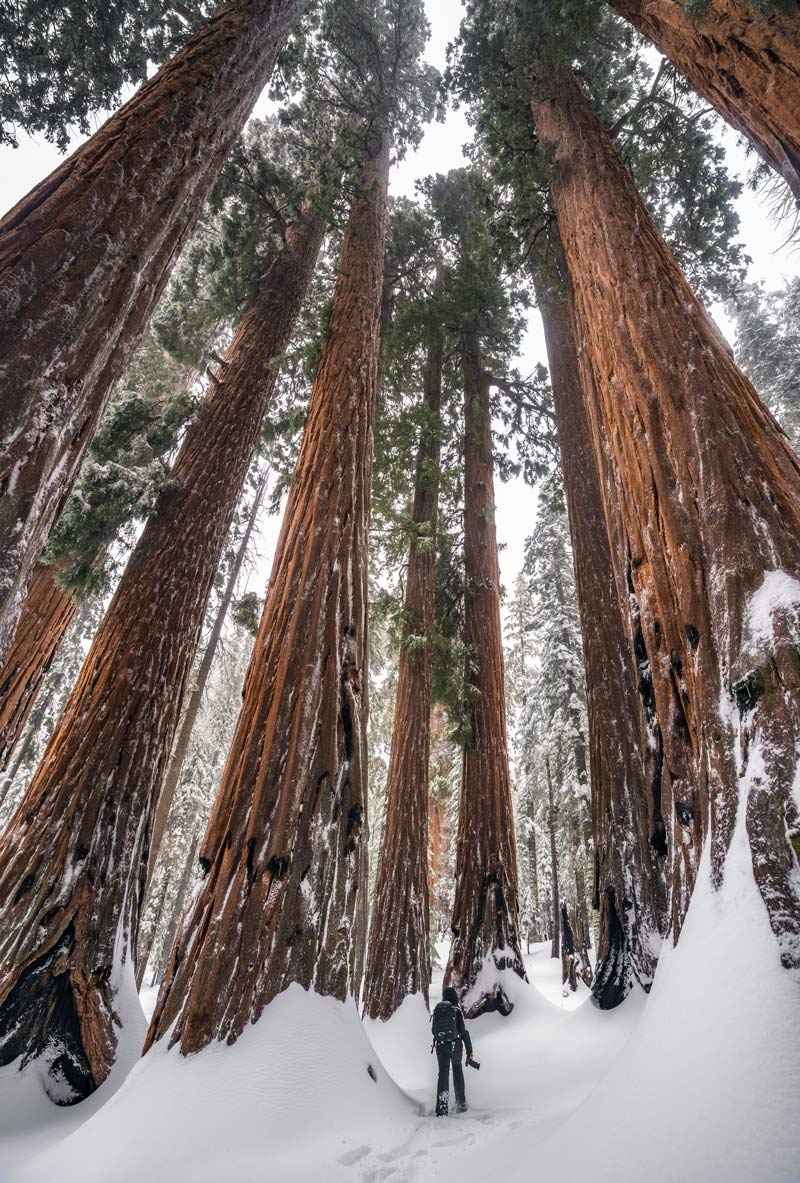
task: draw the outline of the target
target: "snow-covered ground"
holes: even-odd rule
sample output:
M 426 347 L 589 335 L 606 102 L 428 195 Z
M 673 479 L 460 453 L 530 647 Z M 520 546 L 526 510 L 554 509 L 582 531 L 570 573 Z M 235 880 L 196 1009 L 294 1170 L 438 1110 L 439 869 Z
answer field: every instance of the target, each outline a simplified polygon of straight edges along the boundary
M 531 984 L 511 978 L 516 1004 L 511 1017 L 486 1016 L 469 1024 L 481 1070 L 466 1072 L 469 1112 L 444 1119 L 432 1117 L 435 1077 L 427 1014 L 419 998 L 408 1000 L 390 1024 L 360 1024 L 355 1007 L 290 988 L 233 1046 L 215 1045 L 188 1060 L 159 1046 L 136 1065 L 112 1097 L 60 1112 L 43 1099 L 36 1078 L 0 1073 L 0 1177 L 4 1183 L 261 1183 L 482 1183 L 486 1180 L 619 1183 L 794 1183 L 800 1176 L 800 989 L 779 964 L 776 946 L 749 865 L 743 829 L 737 828 L 723 889 L 712 893 L 705 861 L 678 950 L 666 949 L 649 999 L 637 992 L 612 1014 L 582 1004 L 589 994 L 562 998 L 558 967 L 544 946 L 534 947 L 527 961 Z

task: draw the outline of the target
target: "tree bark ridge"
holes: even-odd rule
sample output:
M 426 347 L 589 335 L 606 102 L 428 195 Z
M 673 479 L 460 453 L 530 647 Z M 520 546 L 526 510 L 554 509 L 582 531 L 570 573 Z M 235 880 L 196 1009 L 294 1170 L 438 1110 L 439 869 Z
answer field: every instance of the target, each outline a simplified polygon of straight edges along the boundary
M 431 727 L 432 658 L 436 581 L 436 541 L 441 443 L 441 401 L 443 334 L 438 324 L 432 331 L 423 376 L 423 404 L 425 413 L 418 451 L 412 519 L 415 532 L 410 545 L 396 701 L 387 787 L 386 821 L 371 926 L 364 992 L 364 1011 L 372 1019 L 388 1020 L 407 996 L 421 993 L 427 1004 L 430 969 L 428 866 L 428 797 Z M 434 283 L 433 300 L 441 300 L 444 289 L 444 266 L 439 263 Z
M 308 417 L 276 551 L 262 619 L 245 684 L 244 699 L 218 795 L 199 855 L 206 879 L 175 945 L 145 1046 L 166 1035 L 188 1055 L 217 1038 L 233 1042 L 291 982 L 340 999 L 359 992 L 364 940 L 362 902 L 366 893 L 366 714 L 364 700 L 367 606 L 367 538 L 389 159 L 388 137 L 384 137 L 374 156 L 367 157 L 343 242 L 328 332 L 314 383 Z
M 122 374 L 174 264 L 203 207 L 214 182 L 273 67 L 279 49 L 307 0 L 230 0 L 105 125 L 0 220 L 0 310 L 6 329 L 0 342 L 0 538 L 0 661 L 5 657 L 34 564 L 67 497 L 117 378 Z
M 678 939 L 706 839 L 710 843 L 712 884 L 720 886 L 737 815 L 745 817 L 755 876 L 787 968 L 800 967 L 800 905 L 792 840 L 800 831 L 800 821 L 792 789 L 800 737 L 798 631 L 795 621 L 800 605 L 800 463 L 774 419 L 730 357 L 717 330 L 693 294 L 574 77 L 554 71 L 543 57 L 534 66 L 540 86 L 532 104 L 539 140 L 554 145 L 550 187 L 574 291 L 580 330 L 595 379 L 588 411 L 598 466 L 610 465 L 603 501 L 620 505 L 625 535 L 612 540 L 618 585 L 626 583 L 636 619 L 640 693 L 655 706 L 664 764 L 660 801 L 673 934 Z M 769 600 L 768 624 L 759 623 L 759 603 Z M 776 604 L 769 598 L 779 584 L 784 593 Z
M 115 996 L 136 941 L 148 866 L 151 828 L 158 791 L 172 744 L 186 682 L 197 647 L 211 585 L 276 382 L 275 359 L 284 352 L 313 272 L 326 225 L 321 216 L 308 205 L 288 232 L 288 247 L 271 263 L 258 295 L 245 313 L 202 413 L 189 429 L 172 471 L 173 489 L 147 523 L 89 651 L 78 680 L 31 783 L 9 824 L 8 839 L 0 854 L 0 1037 L 7 1036 L 0 1060 L 48 1058 L 54 1050 L 79 1067 L 69 1084 L 77 1099 L 92 1091 L 106 1076 L 115 1057 L 117 1026 Z M 55 1010 L 46 1001 L 51 995 L 60 999 Z
M 525 977 L 519 941 L 517 859 L 507 746 L 504 667 L 500 610 L 500 580 L 495 521 L 493 460 L 489 382 L 475 334 L 466 328 L 461 339 L 465 416 L 464 475 L 465 587 L 465 643 L 467 650 L 469 695 L 466 706 L 471 734 L 464 749 L 457 837 L 456 884 L 452 923 L 453 939 L 444 983 L 456 987 L 469 1017 L 494 1010 L 506 1015 L 514 1008 L 503 981 L 504 969 Z

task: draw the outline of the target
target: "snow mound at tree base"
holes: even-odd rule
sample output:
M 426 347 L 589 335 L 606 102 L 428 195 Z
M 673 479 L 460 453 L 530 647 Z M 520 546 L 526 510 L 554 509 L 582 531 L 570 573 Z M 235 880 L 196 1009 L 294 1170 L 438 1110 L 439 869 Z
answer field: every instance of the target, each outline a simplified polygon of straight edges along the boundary
M 754 879 L 744 822 L 744 809 L 740 809 L 721 889 L 714 892 L 710 879 L 710 858 L 706 850 L 678 947 L 664 947 L 651 993 L 629 1042 L 593 1091 L 556 1130 L 537 1142 L 534 1127 L 526 1120 L 499 1141 L 487 1141 L 460 1164 L 459 1183 L 479 1183 L 492 1173 L 509 1181 L 525 1178 L 519 1164 L 528 1159 L 532 1175 L 552 1183 L 591 1178 L 593 1183 L 796 1183 L 800 1176 L 800 989 L 780 963 L 778 947 Z M 568 1020 L 574 1032 L 585 1026 L 587 1042 L 598 1029 L 597 1020 L 616 1015 L 585 1008 Z
M 231 1046 L 215 1043 L 194 1056 L 184 1057 L 161 1041 L 135 1068 L 112 1100 L 76 1132 L 13 1176 L 14 1182 L 105 1183 L 173 1183 L 187 1178 L 196 1183 L 218 1183 L 229 1180 L 286 1180 L 311 1183 L 336 1177 L 370 1149 L 374 1139 L 392 1143 L 415 1115 L 417 1109 L 389 1078 L 366 1037 L 354 1004 L 321 997 L 294 985 L 273 1001 L 259 1020 Z
M 0 1183 L 4 1183 L 14 1165 L 53 1142 L 62 1140 L 84 1124 L 89 1116 L 99 1111 L 120 1087 L 139 1060 L 147 1028 L 147 1023 L 137 996 L 132 966 L 129 961 L 119 972 L 120 986 L 115 999 L 115 1010 L 120 1022 L 115 1063 L 107 1079 L 88 1099 L 77 1105 L 63 1106 L 54 1104 L 46 1092 L 43 1065 L 33 1062 L 20 1071 L 19 1061 L 0 1068 Z

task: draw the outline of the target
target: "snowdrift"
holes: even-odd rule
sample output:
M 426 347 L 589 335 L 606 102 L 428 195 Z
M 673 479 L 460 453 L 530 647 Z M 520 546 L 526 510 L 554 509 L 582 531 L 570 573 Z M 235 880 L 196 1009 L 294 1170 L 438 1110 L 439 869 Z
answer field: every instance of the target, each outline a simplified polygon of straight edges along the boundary
M 15 1166 L 54 1142 L 62 1140 L 96 1114 L 123 1084 L 131 1071 L 140 1061 L 142 1047 L 147 1029 L 147 1021 L 136 992 L 133 969 L 129 961 L 120 971 L 121 986 L 116 998 L 116 1012 L 119 1018 L 117 1057 L 110 1075 L 91 1097 L 77 1106 L 61 1107 L 54 1105 L 47 1095 L 38 1064 L 30 1064 L 20 1073 L 18 1061 L 0 1069 L 0 1183 L 10 1178 Z
M 291 987 L 232 1046 L 214 1045 L 187 1059 L 159 1044 L 137 1065 L 111 1099 L 57 1112 L 44 1098 L 37 1080 L 3 1080 L 13 1111 L 2 1124 L 28 1123 L 15 1144 L 27 1157 L 1 1175 L 2 1183 L 228 1183 L 344 1183 L 482 1183 L 486 1180 L 619 1183 L 797 1183 L 800 1157 L 800 1037 L 798 985 L 780 965 L 778 950 L 753 874 L 741 810 L 721 891 L 713 892 L 706 855 L 678 948 L 665 948 L 649 999 L 636 989 L 619 1009 L 605 1014 L 586 1004 L 569 1011 L 557 991 L 558 966 L 541 947 L 527 961 L 533 984 L 509 981 L 516 1005 L 509 1019 L 490 1014 L 468 1024 L 482 1071 L 466 1073 L 469 1112 L 440 1120 L 431 1116 L 436 1084 L 428 1015 L 421 997 L 409 998 L 390 1022 L 361 1024 L 354 1003 L 344 1004 Z
M 194 1183 L 218 1183 L 222 1180 L 294 1180 L 312 1183 L 343 1177 L 376 1138 L 383 1143 L 397 1141 L 397 1132 L 417 1110 L 389 1078 L 366 1037 L 354 1004 L 321 997 L 294 985 L 272 1002 L 260 1020 L 233 1045 L 215 1044 L 188 1058 L 166 1048 L 164 1040 L 139 1062 L 114 1097 L 73 1134 L 13 1173 L 13 1182 L 126 1183 L 146 1179 L 152 1183 L 171 1183 L 188 1178 Z
M 800 989 L 780 964 L 778 947 L 754 880 L 744 821 L 745 809 L 740 809 L 721 891 L 711 889 L 709 856 L 706 850 L 679 945 L 664 948 L 652 990 L 630 1041 L 587 1099 L 541 1141 L 526 1120 L 503 1138 L 476 1149 L 453 1176 L 467 1183 L 483 1182 L 490 1170 L 510 1180 L 523 1179 L 526 1159 L 535 1174 L 553 1183 L 588 1177 L 595 1183 L 757 1183 L 796 1183 L 800 1175 Z M 612 1018 L 587 1007 L 570 1018 L 570 1038 L 584 1030 L 587 1050 L 600 1035 L 598 1024 Z M 565 1058 L 575 1054 L 565 1043 L 562 1048 Z

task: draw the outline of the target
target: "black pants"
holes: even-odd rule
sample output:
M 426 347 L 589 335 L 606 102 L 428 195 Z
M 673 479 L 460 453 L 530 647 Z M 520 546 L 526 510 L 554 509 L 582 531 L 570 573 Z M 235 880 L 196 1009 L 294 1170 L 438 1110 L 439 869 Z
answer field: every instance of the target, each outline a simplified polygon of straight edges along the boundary
M 444 1116 L 448 1114 L 449 1096 L 449 1083 L 450 1069 L 452 1065 L 453 1083 L 457 1109 L 466 1108 L 464 1075 L 462 1065 L 462 1042 L 459 1038 L 451 1052 L 448 1047 L 436 1049 L 438 1068 L 436 1116 Z

